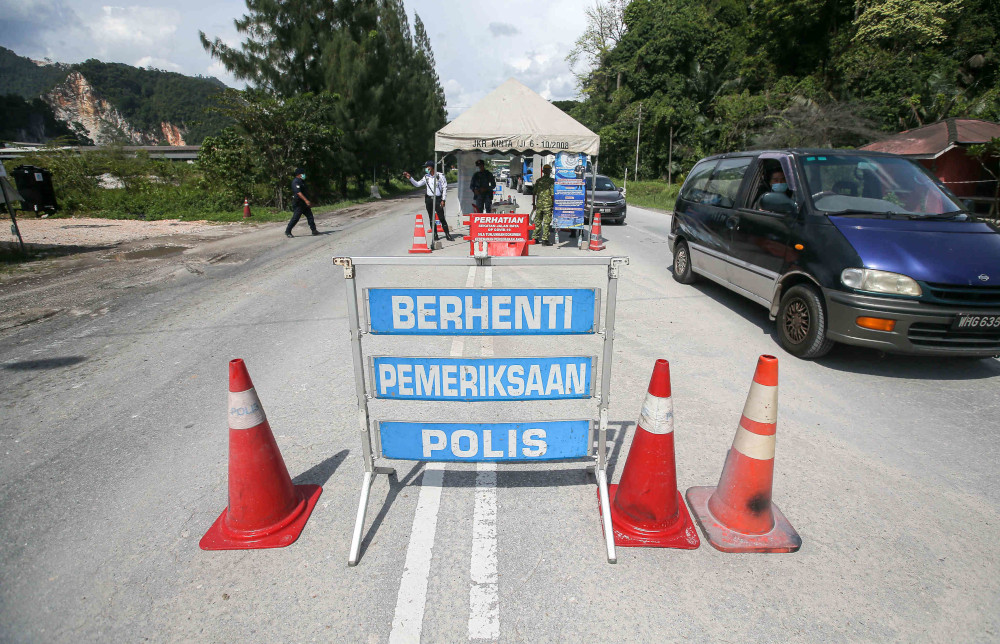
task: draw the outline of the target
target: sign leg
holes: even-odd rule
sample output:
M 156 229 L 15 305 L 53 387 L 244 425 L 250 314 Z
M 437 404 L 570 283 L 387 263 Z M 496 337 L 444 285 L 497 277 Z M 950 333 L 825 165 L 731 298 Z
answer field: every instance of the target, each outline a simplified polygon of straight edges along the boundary
M 613 564 L 617 562 L 611 517 L 606 468 L 597 468 L 596 473 L 599 490 L 603 528 L 606 544 L 608 562 Z
M 369 498 L 371 483 L 374 476 L 374 472 L 364 472 L 360 500 L 352 540 L 348 562 L 348 566 L 356 566 L 359 559 L 360 544 Z

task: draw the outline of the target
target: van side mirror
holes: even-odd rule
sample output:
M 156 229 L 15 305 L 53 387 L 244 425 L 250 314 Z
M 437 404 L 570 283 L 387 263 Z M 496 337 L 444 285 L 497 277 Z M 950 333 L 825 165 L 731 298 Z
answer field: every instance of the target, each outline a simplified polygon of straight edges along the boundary
M 760 205 L 761 209 L 771 212 L 782 214 L 793 214 L 797 212 L 796 206 L 793 200 L 784 193 L 776 192 L 767 192 L 760 199 Z

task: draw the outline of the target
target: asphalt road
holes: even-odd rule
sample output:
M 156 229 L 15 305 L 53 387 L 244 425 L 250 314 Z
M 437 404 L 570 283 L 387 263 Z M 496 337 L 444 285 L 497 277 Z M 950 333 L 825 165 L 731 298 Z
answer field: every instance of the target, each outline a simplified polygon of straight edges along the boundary
M 100 315 L 58 316 L 0 333 L 0 640 L 7 642 L 151 641 L 585 641 L 994 641 L 1000 639 L 1000 485 L 997 478 L 1000 362 L 898 357 L 840 346 L 819 362 L 802 362 L 780 351 L 765 310 L 713 284 L 680 285 L 670 278 L 666 215 L 631 207 L 626 226 L 606 226 L 607 253 L 631 258 L 620 283 L 611 397 L 610 477 L 620 477 L 654 360 L 665 357 L 671 364 L 679 488 L 717 483 L 760 353 L 779 356 L 780 384 L 774 500 L 803 538 L 799 553 L 774 555 L 725 555 L 706 544 L 695 551 L 619 548 L 617 565 L 606 564 L 594 479 L 579 463 L 486 466 L 395 462 L 397 476 L 375 478 L 358 567 L 346 566 L 362 471 L 342 270 L 330 262 L 335 255 L 401 255 L 409 248 L 417 199 L 388 202 L 377 216 L 319 225 L 329 235 L 285 239 L 279 225 L 239 238 L 246 247 L 237 263 L 217 263 L 117 296 Z M 285 549 L 217 552 L 200 551 L 198 541 L 227 504 L 227 361 L 244 357 L 294 482 L 322 484 L 324 492 L 300 539 Z M 422 268 L 412 270 L 374 269 L 360 276 L 361 286 L 604 286 L 602 269 Z M 599 353 L 599 339 L 367 338 L 367 354 L 496 356 Z M 375 419 L 450 420 L 589 418 L 596 412 L 594 401 L 510 403 L 409 403 L 372 401 Z M 585 251 L 560 246 L 533 248 L 532 254 L 575 257 Z M 469 247 L 457 241 L 432 257 L 464 255 Z

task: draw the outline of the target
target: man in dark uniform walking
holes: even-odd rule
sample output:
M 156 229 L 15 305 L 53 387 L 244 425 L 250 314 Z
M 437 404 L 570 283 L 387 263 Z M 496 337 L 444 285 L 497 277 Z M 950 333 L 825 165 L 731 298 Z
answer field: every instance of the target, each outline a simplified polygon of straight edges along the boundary
M 306 175 L 303 168 L 297 168 L 291 186 L 293 198 L 292 204 L 293 208 L 293 215 L 286 227 L 285 233 L 288 238 L 293 237 L 292 230 L 299 220 L 302 215 L 304 215 L 311 230 L 311 235 L 318 235 L 320 234 L 316 227 L 311 207 L 311 201 L 305 181 Z
M 477 209 L 482 213 L 492 213 L 492 202 L 494 189 L 496 185 L 496 180 L 492 173 L 486 170 L 484 160 L 480 159 L 475 162 L 478 170 L 473 176 L 471 182 L 470 187 L 474 194 L 474 202 Z

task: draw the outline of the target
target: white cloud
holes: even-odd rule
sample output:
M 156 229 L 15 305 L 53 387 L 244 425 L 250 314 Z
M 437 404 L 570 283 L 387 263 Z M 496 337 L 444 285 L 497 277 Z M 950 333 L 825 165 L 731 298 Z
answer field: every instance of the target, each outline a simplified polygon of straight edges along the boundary
M 173 38 L 181 21 L 181 15 L 177 10 L 138 6 L 117 7 L 104 5 L 101 11 L 92 17 L 88 24 L 98 43 L 109 49 L 122 44 L 141 48 L 145 51 L 164 44 Z
M 157 69 L 168 71 L 180 72 L 182 68 L 178 65 L 170 60 L 149 56 L 145 56 L 133 63 L 134 66 L 143 68 L 150 67 Z

